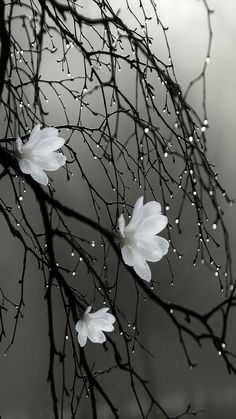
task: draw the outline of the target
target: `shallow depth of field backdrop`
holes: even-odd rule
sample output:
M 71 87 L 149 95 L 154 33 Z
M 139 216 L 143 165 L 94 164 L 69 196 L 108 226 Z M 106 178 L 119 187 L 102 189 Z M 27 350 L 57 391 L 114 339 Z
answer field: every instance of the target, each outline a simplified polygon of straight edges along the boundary
M 187 342 L 192 361 L 199 365 L 190 370 L 176 330 L 163 311 L 147 301 L 139 306 L 139 318 L 140 340 L 152 355 L 136 346 L 132 361 L 139 371 L 149 382 L 156 399 L 174 416 L 183 411 L 190 403 L 192 410 L 200 411 L 197 417 L 207 419 L 234 419 L 236 410 L 235 374 L 229 375 L 222 359 L 207 341 L 200 348 L 188 337 Z M 47 380 L 49 356 L 48 330 L 44 283 L 35 261 L 31 261 L 25 278 L 24 317 L 19 321 L 14 343 L 4 357 L 4 351 L 10 342 L 3 343 L 0 355 L 0 414 L 3 419 L 49 419 L 53 417 L 50 390 Z M 236 29 L 236 6 L 234 1 L 221 2 L 209 0 L 209 8 L 216 10 L 212 17 L 213 41 L 210 61 L 206 72 L 207 112 L 209 127 L 206 133 L 208 144 L 208 158 L 216 167 L 220 181 L 232 198 L 236 197 L 235 132 L 236 59 L 235 49 Z M 170 247 L 169 256 L 174 276 L 173 286 L 167 262 L 163 260 L 155 266 L 155 288 L 163 299 L 173 301 L 200 312 L 206 311 L 220 300 L 222 296 L 217 276 L 199 263 L 193 267 L 196 243 L 193 239 L 192 212 L 189 208 L 183 213 L 181 226 L 183 234 L 174 233 L 176 247 L 183 256 L 180 260 Z M 206 56 L 208 37 L 207 17 L 201 0 L 159 0 L 157 4 L 158 12 L 163 24 L 169 27 L 167 34 L 178 81 L 183 91 L 200 72 Z M 21 276 L 23 252 L 21 246 L 9 233 L 6 223 L 2 222 L 0 227 L 1 235 L 1 288 L 16 301 L 20 295 L 15 279 Z M 95 217 L 88 191 L 83 182 L 79 183 L 75 173 L 70 182 L 67 182 L 65 173 L 62 169 L 53 175 L 58 200 L 88 216 Z M 108 374 L 101 378 L 108 386 L 122 412 L 120 419 L 140 418 L 136 405 L 129 396 L 128 382 L 124 380 L 120 371 L 115 378 Z M 95 161 L 87 157 L 85 147 L 81 146 L 78 155 L 94 183 L 98 185 L 104 196 L 111 191 L 103 181 Z M 61 118 L 63 114 L 58 101 L 50 93 L 45 108 L 49 112 L 48 123 L 53 126 L 62 125 Z M 126 282 L 132 279 L 122 266 L 120 290 L 123 299 L 122 304 L 128 319 L 133 316 L 134 308 L 130 306 L 130 297 Z M 234 250 L 236 246 L 235 206 L 225 205 L 225 221 L 229 229 L 234 267 Z M 55 65 L 51 56 L 41 62 L 42 77 L 54 79 L 61 70 L 60 64 Z M 96 367 L 102 370 L 106 362 L 106 353 L 89 343 L 87 350 L 90 355 L 96 357 Z M 202 88 L 201 83 L 193 88 L 189 100 L 194 109 L 201 110 Z M 58 333 L 63 322 L 63 309 L 55 297 L 53 301 L 56 315 L 55 328 Z M 155 38 L 155 31 L 150 22 L 150 30 L 154 39 L 152 47 L 158 56 L 166 53 L 166 48 L 162 51 L 163 39 Z M 83 291 L 87 288 L 85 278 L 87 270 L 81 266 L 72 281 L 80 281 Z M 77 417 L 83 419 L 91 418 L 90 403 L 85 399 Z M 233 310 L 230 319 L 231 334 L 229 342 L 236 349 L 235 327 L 236 314 Z M 108 419 L 113 416 L 106 404 L 99 402 L 99 418 Z M 118 78 L 128 91 L 132 81 L 122 68 Z M 68 96 L 65 100 L 69 116 L 73 121 L 73 112 L 77 112 L 75 103 Z M 142 193 L 136 185 L 129 191 L 129 202 L 133 204 Z M 64 263 L 72 268 L 71 255 L 65 255 L 63 247 L 58 246 L 57 251 Z M 72 72 L 79 74 L 80 63 L 72 53 L 69 60 Z M 93 241 L 93 231 L 82 224 L 79 234 Z M 125 21 L 126 3 L 113 1 L 114 10 L 120 9 Z M 25 193 L 24 200 L 27 209 L 32 208 L 32 218 L 36 209 Z M 94 17 L 93 11 L 84 0 L 83 14 Z M 169 219 L 173 224 L 176 216 L 175 205 L 171 203 Z M 107 276 L 112 277 L 117 271 L 111 259 Z M 7 185 L 1 182 L 1 195 L 8 196 Z M 14 319 L 12 315 L 6 322 L 6 329 L 13 327 Z M 68 365 L 66 375 L 72 374 L 73 361 Z M 40 228 L 39 219 L 35 213 L 35 229 Z M 22 28 L 18 26 L 18 35 L 20 43 Z M 88 125 L 92 123 L 88 112 Z M 122 126 L 124 132 L 130 127 Z M 158 414 L 150 417 L 161 418 Z M 30 85 L 27 91 L 30 97 Z M 120 338 L 116 329 L 116 338 Z

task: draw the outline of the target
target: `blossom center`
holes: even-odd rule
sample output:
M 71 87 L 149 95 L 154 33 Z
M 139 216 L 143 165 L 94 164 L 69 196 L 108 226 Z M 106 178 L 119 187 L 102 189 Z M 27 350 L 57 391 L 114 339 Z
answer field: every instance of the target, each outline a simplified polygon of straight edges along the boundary
M 136 232 L 132 231 L 128 231 L 124 230 L 124 235 L 121 235 L 120 233 L 120 240 L 122 245 L 130 246 L 131 247 L 135 247 L 135 242 L 134 233 Z
M 32 154 L 31 150 L 25 150 L 23 149 L 19 150 L 20 149 L 16 150 L 16 157 L 19 159 L 25 159 L 27 160 L 32 159 Z

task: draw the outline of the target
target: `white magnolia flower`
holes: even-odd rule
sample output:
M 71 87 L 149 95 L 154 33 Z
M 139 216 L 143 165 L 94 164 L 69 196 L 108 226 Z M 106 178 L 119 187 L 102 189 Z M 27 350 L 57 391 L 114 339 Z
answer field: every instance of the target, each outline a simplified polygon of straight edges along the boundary
M 88 306 L 84 313 L 83 319 L 77 322 L 75 328 L 78 333 L 78 341 L 81 347 L 84 347 L 86 343 L 88 338 L 94 343 L 102 343 L 106 341 L 106 337 L 103 331 L 110 332 L 114 330 L 113 324 L 115 321 L 115 317 L 111 314 L 106 312 L 110 309 L 106 307 L 90 314 L 92 307 Z
M 160 261 L 163 256 L 167 254 L 169 246 L 169 244 L 167 240 L 156 235 L 166 227 L 168 221 L 167 217 L 161 214 L 161 206 L 158 202 L 154 201 L 149 202 L 143 205 L 143 197 L 140 197 L 135 204 L 130 222 L 126 227 L 123 214 L 118 218 L 119 238 L 122 246 L 121 251 L 124 262 L 128 265 L 133 267 L 136 273 L 143 279 L 149 282 L 151 279 L 151 271 L 146 261 L 155 262 Z
M 48 184 L 48 178 L 44 170 L 49 171 L 54 171 L 56 170 L 65 164 L 66 157 L 62 154 L 55 151 L 64 145 L 65 141 L 64 139 L 58 136 L 58 129 L 51 127 L 40 130 L 40 125 L 36 125 L 32 131 L 29 139 L 26 144 L 23 144 L 20 138 L 17 138 L 16 143 L 16 157 L 18 160 L 21 171 L 32 176 L 35 181 L 44 185 Z

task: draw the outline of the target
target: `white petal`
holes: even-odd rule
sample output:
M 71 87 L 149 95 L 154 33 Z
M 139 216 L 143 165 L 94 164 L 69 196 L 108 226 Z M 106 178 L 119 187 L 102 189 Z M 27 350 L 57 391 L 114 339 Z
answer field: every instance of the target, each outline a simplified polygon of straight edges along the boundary
M 51 137 L 57 137 L 59 133 L 57 129 L 53 127 L 47 127 L 43 129 L 42 128 L 40 135 L 41 135 L 41 139 Z
M 161 214 L 161 207 L 160 203 L 159 203 L 155 201 L 151 201 L 147 203 L 146 203 L 143 208 L 143 218 L 145 218 L 151 215 L 155 215 Z
M 100 309 L 95 312 L 91 313 L 90 314 L 90 318 L 95 319 L 105 319 L 109 317 L 110 316 L 115 317 L 113 316 L 109 313 L 107 313 L 109 309 L 109 307 L 104 307 Z
M 112 324 L 115 320 L 115 319 L 111 321 L 108 318 L 107 320 L 103 319 L 97 319 L 92 322 L 90 323 L 94 329 L 98 330 L 102 330 L 108 332 L 110 332 L 114 330 L 114 326 Z M 112 314 L 111 316 L 113 317 Z
M 31 173 L 32 178 L 37 182 L 46 186 L 48 183 L 48 178 L 44 171 L 37 171 L 39 172 L 35 172 Z
M 22 141 L 20 137 L 19 136 L 16 140 L 15 145 L 16 143 L 16 148 L 18 151 L 22 151 L 21 150 L 23 144 Z
M 99 317 L 97 316 L 93 317 L 93 319 L 91 323 L 91 325 L 93 321 L 93 325 L 97 325 L 95 326 L 100 329 L 107 331 L 105 330 L 109 327 L 110 328 L 112 327 L 111 331 L 112 330 L 114 330 L 114 328 L 112 325 L 115 321 L 115 317 L 111 314 L 110 313 L 106 313 L 106 314 Z
M 106 341 L 106 337 L 104 333 L 100 330 L 94 327 L 89 324 L 87 328 L 87 335 L 90 340 L 94 343 L 102 343 Z
M 49 154 L 42 155 L 38 155 L 34 157 L 34 161 L 44 170 L 50 171 L 54 171 L 58 169 L 65 164 L 66 158 L 62 153 L 52 152 L 47 153 Z
M 139 224 L 138 229 L 135 234 L 137 234 L 138 237 L 142 236 L 144 237 L 148 237 L 156 235 L 166 227 L 168 220 L 166 216 L 162 215 L 158 214 L 160 215 L 152 215 L 146 218 Z
M 31 175 L 34 180 L 41 184 L 46 185 L 48 184 L 48 178 L 47 176 L 40 166 L 39 166 L 35 163 L 31 161 L 30 160 L 30 165 L 32 170 L 31 171 Z
M 128 230 L 136 229 L 138 225 L 142 218 L 143 210 L 143 196 L 141 196 L 136 202 L 134 207 L 131 219 L 129 223 L 126 228 Z
M 20 168 L 23 173 L 30 174 L 34 180 L 41 184 L 46 185 L 48 184 L 48 178 L 47 176 L 40 166 L 39 166 L 34 162 L 31 160 L 21 159 L 20 161 L 19 159 L 19 164 Z
M 104 307 L 90 314 L 90 317 L 94 318 L 98 318 L 102 317 L 106 314 L 109 309 L 109 307 Z M 89 306 L 86 310 L 86 312 L 90 312 L 91 311 L 91 306 Z M 90 307 L 90 310 L 87 309 L 89 309 Z
M 169 242 L 164 238 L 157 236 L 156 235 L 155 239 L 161 251 L 163 256 L 167 254 L 169 247 Z
M 133 264 L 134 269 L 138 276 L 139 276 L 143 279 L 149 282 L 151 279 L 151 272 L 149 267 L 145 259 L 141 257 L 142 256 L 137 253 L 139 252 L 135 252 L 134 255 L 134 266 Z
M 157 237 L 156 236 L 152 237 L 151 237 L 149 241 L 147 240 L 139 243 L 137 247 L 138 252 L 145 260 L 153 262 L 156 262 L 161 260 L 163 256 L 163 254 L 160 248 L 159 244 L 160 243 L 155 240 Z
M 124 245 L 121 249 L 122 256 L 125 263 L 125 264 L 129 266 L 133 266 L 134 260 L 133 254 L 133 250 L 130 246 Z
M 19 163 L 20 168 L 23 173 L 27 174 L 31 174 L 32 170 L 32 168 L 29 160 L 24 159 L 20 159 L 18 163 Z
M 41 131 L 40 128 L 40 123 L 33 128 L 33 129 L 30 135 L 29 139 L 25 145 L 23 145 L 23 147 L 26 151 L 26 149 L 30 149 L 34 147 L 39 142 L 41 137 L 40 136 Z
M 124 237 L 125 221 L 123 214 L 122 213 L 118 219 L 117 226 L 118 224 L 119 233 Z
M 85 345 L 87 341 L 87 329 L 84 321 L 83 320 L 79 320 L 76 324 L 75 328 L 78 333 L 78 341 L 81 347 L 85 346 Z
M 85 311 L 84 313 L 84 317 L 89 313 L 91 312 L 92 306 L 88 306 Z
M 40 154 L 44 154 L 57 150 L 64 145 L 65 141 L 66 140 L 61 137 L 46 137 L 48 138 L 43 138 L 38 141 L 34 148 L 34 153 Z

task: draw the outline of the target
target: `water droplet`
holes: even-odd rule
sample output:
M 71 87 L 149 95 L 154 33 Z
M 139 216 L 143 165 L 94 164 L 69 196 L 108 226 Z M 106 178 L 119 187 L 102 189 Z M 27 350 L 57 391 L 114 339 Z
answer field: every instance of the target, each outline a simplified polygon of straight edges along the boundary
M 215 230 L 216 230 L 217 226 L 217 224 L 215 223 L 212 225 L 212 229 Z
M 205 62 L 206 60 L 207 65 L 210 61 L 210 58 L 211 57 L 207 56 Z

